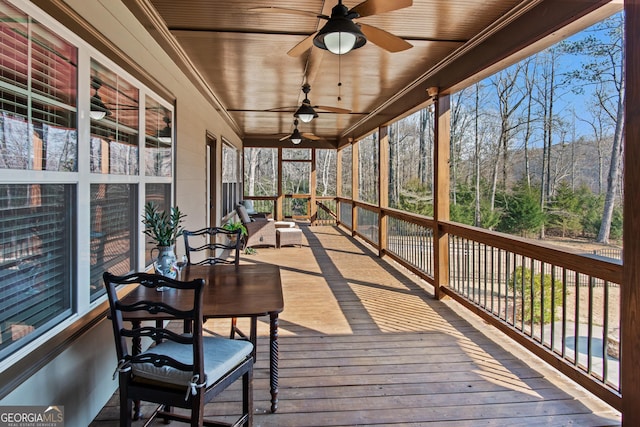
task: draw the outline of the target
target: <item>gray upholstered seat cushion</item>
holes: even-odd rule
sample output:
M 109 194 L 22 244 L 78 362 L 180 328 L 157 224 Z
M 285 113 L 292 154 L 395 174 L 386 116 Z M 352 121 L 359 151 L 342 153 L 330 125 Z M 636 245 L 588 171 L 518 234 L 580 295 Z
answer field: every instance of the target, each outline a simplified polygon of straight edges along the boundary
M 204 366 L 207 377 L 207 387 L 214 383 L 225 374 L 244 360 L 252 352 L 253 346 L 249 341 L 212 337 L 203 337 Z M 156 367 L 149 363 L 137 363 L 132 365 L 132 371 L 134 375 L 156 381 L 183 386 L 187 387 L 194 373 L 179 370 L 168 366 Z M 150 353 L 169 356 L 182 363 L 191 364 L 193 351 L 192 346 L 181 344 L 171 341 L 164 341 L 143 353 Z

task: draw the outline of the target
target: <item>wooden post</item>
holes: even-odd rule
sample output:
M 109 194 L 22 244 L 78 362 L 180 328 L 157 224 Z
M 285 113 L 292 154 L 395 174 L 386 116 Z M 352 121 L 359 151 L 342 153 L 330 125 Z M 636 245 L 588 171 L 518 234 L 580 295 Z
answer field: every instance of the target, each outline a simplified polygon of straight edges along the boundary
M 380 257 L 387 248 L 387 226 L 388 220 L 384 208 L 388 207 L 389 172 L 389 137 L 388 126 L 381 126 L 379 129 L 379 149 L 378 168 L 379 172 L 378 183 L 379 204 L 380 210 L 378 228 L 378 253 Z
M 624 200 L 623 239 L 624 243 L 623 260 L 623 280 L 621 286 L 621 365 L 622 423 L 624 427 L 639 426 L 640 422 L 640 339 L 640 238 L 640 184 L 640 119 L 640 0 L 625 0 L 625 71 L 626 83 L 624 153 Z
M 435 222 L 434 237 L 434 283 L 436 299 L 440 299 L 444 296 L 440 289 L 441 286 L 448 286 L 449 278 L 449 254 L 448 235 L 442 232 L 438 221 L 449 220 L 449 206 L 450 178 L 449 167 L 450 145 L 450 95 L 439 96 L 435 95 L 434 103 L 435 109 L 434 133 L 435 137 L 434 150 L 434 218 Z
M 313 226 L 316 223 L 317 219 L 316 192 L 317 194 L 317 173 L 316 166 L 317 168 L 316 155 L 316 148 L 312 149 L 311 164 L 310 190 L 310 202 L 309 210 L 310 222 Z
M 276 220 L 283 220 L 283 199 L 284 199 L 282 182 L 283 160 L 283 148 L 279 147 L 278 150 L 278 162 L 277 171 L 278 175 L 277 190 L 277 194 L 275 210 L 275 216 Z
M 357 228 L 357 210 L 354 202 L 359 199 L 359 181 L 358 177 L 359 173 L 359 156 L 358 151 L 359 143 L 355 141 L 352 145 L 352 235 L 354 235 Z
M 336 197 L 342 197 L 342 177 L 343 155 L 343 150 L 338 148 L 336 155 Z M 341 220 L 340 211 L 340 205 L 338 201 L 336 204 L 336 210 L 337 224 L 340 224 Z

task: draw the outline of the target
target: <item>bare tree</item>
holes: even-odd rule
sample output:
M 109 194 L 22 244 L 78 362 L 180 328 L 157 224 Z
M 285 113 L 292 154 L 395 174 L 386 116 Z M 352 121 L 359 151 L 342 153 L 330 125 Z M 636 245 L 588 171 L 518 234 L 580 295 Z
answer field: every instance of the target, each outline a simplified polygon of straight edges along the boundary
M 596 29 L 600 35 L 589 34 L 584 38 L 576 42 L 566 44 L 565 48 L 568 52 L 586 56 L 592 60 L 581 68 L 570 73 L 570 78 L 578 78 L 594 88 L 594 95 L 597 107 L 601 108 L 612 124 L 613 132 L 613 140 L 602 220 L 597 239 L 601 243 L 608 243 L 616 198 L 619 193 L 619 188 L 621 170 L 623 125 L 624 121 L 624 100 L 625 82 L 623 57 L 624 35 L 623 15 L 619 13 L 596 25 Z

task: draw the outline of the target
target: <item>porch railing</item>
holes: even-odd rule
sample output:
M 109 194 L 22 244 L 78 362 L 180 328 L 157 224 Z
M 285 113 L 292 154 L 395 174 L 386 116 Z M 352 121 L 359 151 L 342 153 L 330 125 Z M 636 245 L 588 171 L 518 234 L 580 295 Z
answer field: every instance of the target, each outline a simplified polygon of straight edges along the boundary
M 622 278 L 622 262 L 589 253 L 577 253 L 530 240 L 450 222 L 435 223 L 431 218 L 338 198 L 338 222 L 366 241 L 375 248 L 434 285 L 434 228 L 448 236 L 449 247 L 448 282 L 439 289 L 471 310 L 588 390 L 617 409 L 621 409 L 619 352 L 620 346 L 620 285 Z

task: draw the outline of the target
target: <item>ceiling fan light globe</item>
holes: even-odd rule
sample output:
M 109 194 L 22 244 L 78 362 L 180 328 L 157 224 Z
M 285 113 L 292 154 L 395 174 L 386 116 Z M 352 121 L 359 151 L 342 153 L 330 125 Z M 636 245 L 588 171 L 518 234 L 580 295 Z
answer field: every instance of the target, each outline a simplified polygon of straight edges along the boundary
M 296 127 L 290 137 L 291 142 L 295 145 L 297 145 L 301 143 L 302 141 L 302 136 L 297 128 Z
M 327 34 L 324 38 L 324 42 L 327 49 L 331 52 L 338 55 L 345 54 L 352 50 L 355 45 L 356 39 L 355 35 L 350 33 L 342 32 L 334 33 Z
M 318 117 L 318 115 L 312 107 L 306 103 L 303 103 L 294 114 L 294 118 L 295 117 L 299 119 L 303 122 L 308 123 L 312 121 L 316 117 Z
M 97 120 L 101 120 L 106 116 L 112 114 L 110 110 L 102 101 L 100 96 L 96 93 L 91 97 L 90 106 L 90 112 L 89 114 L 91 119 Z
M 95 120 L 99 120 L 103 119 L 106 115 L 106 112 L 104 111 L 92 110 L 91 109 L 89 114 L 91 119 Z
M 318 47 L 339 55 L 345 54 L 366 44 L 366 38 L 357 25 L 350 19 L 343 17 L 335 17 L 333 16 L 318 33 L 314 38 L 314 45 Z

